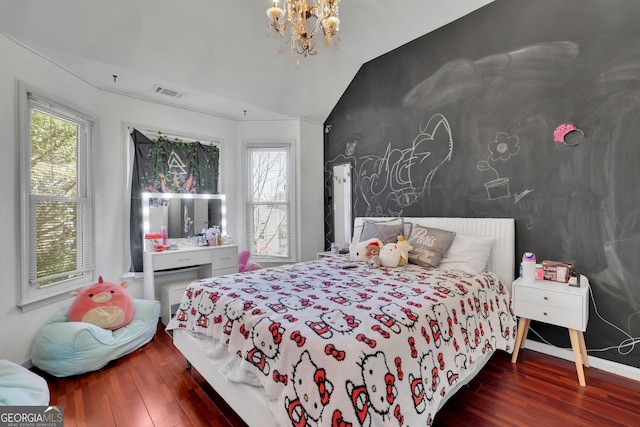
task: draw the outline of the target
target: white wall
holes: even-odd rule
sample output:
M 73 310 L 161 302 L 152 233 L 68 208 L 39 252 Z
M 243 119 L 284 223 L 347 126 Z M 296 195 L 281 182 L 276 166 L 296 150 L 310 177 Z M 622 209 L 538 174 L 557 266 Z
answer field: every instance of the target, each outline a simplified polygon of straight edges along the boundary
M 323 127 L 312 123 L 300 121 L 300 150 L 298 166 L 299 170 L 299 182 L 298 191 L 300 203 L 298 204 L 299 212 L 298 217 L 302 219 L 300 226 L 299 238 L 301 251 L 301 260 L 308 260 L 315 259 L 317 252 L 324 251 L 324 140 Z
M 243 170 L 240 159 L 242 138 L 257 139 L 273 138 L 295 140 L 300 174 L 296 180 L 305 191 L 299 191 L 299 211 L 301 220 L 298 225 L 300 259 L 311 259 L 322 246 L 323 142 L 321 126 L 293 120 L 282 122 L 239 122 L 199 113 L 151 103 L 98 90 L 30 51 L 21 47 L 0 34 L 0 55 L 2 62 L 0 69 L 0 135 L 2 183 L 10 203 L 0 203 L 0 223 L 8 230 L 3 237 L 0 290 L 0 358 L 28 365 L 31 342 L 39 327 L 49 319 L 56 311 L 70 303 L 70 298 L 24 313 L 16 305 L 20 280 L 20 174 L 17 99 L 18 80 L 92 113 L 98 118 L 97 213 L 97 272 L 107 280 L 121 281 L 128 269 L 128 264 L 123 255 L 125 246 L 126 203 L 125 192 L 128 173 L 126 135 L 128 124 L 174 133 L 205 137 L 221 141 L 224 165 L 221 169 L 222 191 L 228 195 L 227 218 L 229 234 L 239 236 L 244 230 L 244 208 L 242 202 L 233 196 L 241 192 L 239 170 Z M 128 289 L 136 299 L 142 297 L 142 280 L 127 277 L 131 284 Z M 237 242 L 243 247 L 245 239 L 237 238 Z
M 243 143 L 268 143 L 294 141 L 294 155 L 296 159 L 296 176 L 295 180 L 297 203 L 296 210 L 298 221 L 296 225 L 296 259 L 302 261 L 315 259 L 318 252 L 323 250 L 324 242 L 324 223 L 323 219 L 324 211 L 323 201 L 324 187 L 323 171 L 324 141 L 322 130 L 322 125 L 297 120 L 288 122 L 243 122 L 239 128 L 239 140 Z M 242 200 L 238 200 L 237 211 L 242 212 L 245 208 Z M 246 224 L 242 223 L 239 234 L 244 235 Z M 238 170 L 243 168 L 242 159 L 239 157 Z

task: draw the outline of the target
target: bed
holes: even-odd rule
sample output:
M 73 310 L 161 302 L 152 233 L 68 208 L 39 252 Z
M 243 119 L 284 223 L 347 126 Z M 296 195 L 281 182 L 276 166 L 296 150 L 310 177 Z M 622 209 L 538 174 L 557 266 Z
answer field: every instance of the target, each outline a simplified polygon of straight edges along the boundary
M 455 243 L 475 239 L 489 243 L 485 268 L 469 270 L 445 257 L 442 262 L 444 268 L 432 268 L 412 264 L 391 268 L 369 268 L 363 263 L 352 263 L 347 256 L 329 257 L 314 261 L 195 281 L 186 290 L 177 313 L 166 328 L 173 333 L 174 345 L 249 426 L 354 426 L 387 425 L 410 426 L 431 425 L 438 410 L 459 388 L 471 380 L 497 349 L 512 353 L 516 332 L 516 321 L 511 308 L 510 287 L 514 274 L 515 248 L 513 219 L 481 218 L 402 218 L 403 229 L 408 235 L 420 227 L 455 233 Z M 354 239 L 362 235 L 373 218 L 355 218 Z M 391 218 L 374 218 L 378 222 L 399 220 Z

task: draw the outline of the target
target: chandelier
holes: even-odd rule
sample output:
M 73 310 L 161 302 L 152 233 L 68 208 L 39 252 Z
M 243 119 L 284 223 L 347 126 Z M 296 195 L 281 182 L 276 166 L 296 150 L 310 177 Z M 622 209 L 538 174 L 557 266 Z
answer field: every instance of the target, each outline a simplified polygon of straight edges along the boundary
M 273 0 L 273 6 L 267 9 L 266 13 L 269 19 L 268 36 L 273 29 L 276 35 L 284 36 L 289 27 L 291 31 L 291 52 L 296 52 L 302 56 L 313 55 L 317 53 L 314 37 L 321 29 L 324 36 L 325 47 L 329 47 L 332 42 L 332 38 L 339 30 L 338 5 L 341 0 L 286 0 L 286 11 L 279 7 L 279 0 Z M 296 64 L 299 65 L 299 56 L 296 60 Z

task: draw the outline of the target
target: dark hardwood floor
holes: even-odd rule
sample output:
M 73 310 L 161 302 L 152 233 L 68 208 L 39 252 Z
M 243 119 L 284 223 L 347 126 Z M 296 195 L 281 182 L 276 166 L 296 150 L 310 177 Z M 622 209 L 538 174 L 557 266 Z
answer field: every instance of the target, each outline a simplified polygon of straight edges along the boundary
M 635 381 L 592 368 L 585 368 L 587 387 L 578 386 L 575 363 L 523 349 L 515 366 L 510 361 L 510 356 L 503 352 L 498 352 L 475 379 L 450 399 L 434 420 L 434 426 L 640 426 L 640 382 Z M 34 369 L 48 381 L 51 394 L 51 405 L 64 405 L 65 427 L 84 426 L 96 427 L 105 426 L 245 426 L 240 418 L 228 408 L 195 370 L 186 370 L 185 358 L 173 347 L 170 336 L 159 326 L 155 339 L 139 350 L 108 365 L 100 371 L 78 376 L 60 379 Z

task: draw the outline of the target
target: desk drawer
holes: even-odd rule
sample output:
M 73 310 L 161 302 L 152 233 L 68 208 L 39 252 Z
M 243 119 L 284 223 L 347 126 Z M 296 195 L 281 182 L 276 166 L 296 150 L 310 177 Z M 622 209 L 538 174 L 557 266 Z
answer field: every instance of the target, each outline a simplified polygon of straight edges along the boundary
M 586 317 L 583 318 L 583 314 L 580 310 L 578 312 L 551 306 L 543 306 L 536 303 L 532 303 L 525 301 L 519 300 L 515 302 L 515 310 L 518 316 L 525 318 L 572 329 L 584 331 L 586 328 Z
M 178 251 L 173 252 L 169 251 L 162 253 L 154 254 L 154 271 L 161 270 L 205 264 L 211 264 L 211 253 L 208 251 L 190 251 L 186 252 Z
M 577 294 L 569 294 L 549 291 L 544 289 L 536 289 L 536 288 L 520 286 L 516 285 L 514 288 L 514 299 L 520 302 L 529 302 L 534 303 L 540 306 L 558 308 L 564 310 L 578 312 L 582 312 L 584 305 L 584 301 L 582 296 Z
M 229 247 L 217 247 L 213 252 L 213 265 L 214 270 L 218 271 L 219 270 L 236 268 L 237 273 L 238 259 L 238 254 L 236 246 L 231 246 Z

